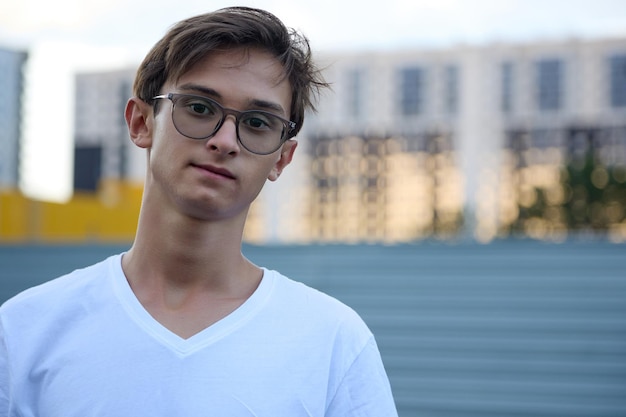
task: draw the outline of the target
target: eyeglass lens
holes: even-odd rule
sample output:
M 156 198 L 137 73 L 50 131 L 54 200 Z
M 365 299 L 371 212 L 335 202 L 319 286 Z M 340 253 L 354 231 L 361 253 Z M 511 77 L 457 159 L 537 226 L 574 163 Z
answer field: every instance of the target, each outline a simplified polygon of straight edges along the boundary
M 185 95 L 177 95 L 172 98 L 174 103 L 173 114 L 173 123 L 180 133 L 194 139 L 203 139 L 213 136 L 221 126 L 227 114 L 233 113 L 237 120 L 237 132 L 239 140 L 244 147 L 254 153 L 266 154 L 276 151 L 282 144 L 286 129 L 284 120 L 268 112 L 258 111 L 251 111 L 237 112 L 226 110 L 216 102 L 210 99 L 197 96 Z

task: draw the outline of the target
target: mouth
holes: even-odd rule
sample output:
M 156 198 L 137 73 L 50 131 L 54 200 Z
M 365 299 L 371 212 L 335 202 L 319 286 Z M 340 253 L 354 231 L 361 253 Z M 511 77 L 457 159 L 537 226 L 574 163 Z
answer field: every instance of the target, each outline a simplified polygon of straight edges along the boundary
M 192 163 L 191 166 L 197 169 L 204 171 L 209 174 L 222 177 L 229 179 L 237 179 L 229 170 L 211 165 L 200 164 L 196 164 Z

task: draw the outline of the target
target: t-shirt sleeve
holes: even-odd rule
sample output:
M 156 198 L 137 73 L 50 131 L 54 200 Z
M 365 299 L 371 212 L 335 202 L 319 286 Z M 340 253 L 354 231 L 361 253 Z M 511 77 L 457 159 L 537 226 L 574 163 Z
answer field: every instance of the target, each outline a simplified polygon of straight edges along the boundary
M 397 412 L 391 390 L 390 384 L 377 346 L 373 335 L 350 367 L 341 382 L 327 410 L 326 417 L 397 417 Z

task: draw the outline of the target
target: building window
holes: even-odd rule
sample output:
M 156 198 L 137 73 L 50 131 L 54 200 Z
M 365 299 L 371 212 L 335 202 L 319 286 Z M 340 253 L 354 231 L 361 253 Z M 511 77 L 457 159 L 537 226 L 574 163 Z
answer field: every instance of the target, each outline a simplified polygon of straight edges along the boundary
M 500 72 L 501 76 L 501 98 L 500 102 L 501 106 L 501 111 L 504 113 L 511 113 L 513 110 L 513 64 L 510 62 L 505 62 L 501 64 Z
M 537 62 L 537 70 L 538 108 L 541 110 L 558 110 L 562 107 L 563 85 L 563 65 L 561 61 L 557 59 L 547 59 Z
M 99 146 L 81 146 L 75 148 L 74 167 L 74 190 L 79 191 L 86 191 L 93 192 L 97 191 L 101 176 L 102 152 L 102 147 L 98 145 Z
M 610 58 L 610 98 L 612 107 L 626 107 L 626 54 L 624 55 L 615 55 Z
M 424 112 L 425 83 L 425 69 L 416 67 L 402 69 L 400 75 L 400 90 L 399 94 L 400 98 L 400 111 L 403 116 L 413 116 Z
M 458 109 L 459 85 L 459 72 L 457 66 L 450 65 L 445 68 L 444 76 L 445 88 L 444 104 L 446 113 L 451 114 L 455 114 Z
M 349 116 L 356 118 L 358 118 L 362 115 L 364 100 L 364 93 L 363 89 L 365 84 L 365 74 L 363 69 L 358 68 L 348 71 L 347 76 L 347 108 Z

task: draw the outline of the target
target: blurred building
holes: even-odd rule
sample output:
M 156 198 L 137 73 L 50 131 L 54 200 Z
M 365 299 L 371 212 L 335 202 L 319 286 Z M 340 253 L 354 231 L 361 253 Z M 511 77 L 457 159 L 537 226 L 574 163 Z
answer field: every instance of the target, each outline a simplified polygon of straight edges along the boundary
M 355 54 L 325 55 L 322 60 L 327 80 L 333 84 L 333 93 L 324 95 L 317 115 L 311 117 L 305 126 L 305 135 L 312 161 L 313 186 L 310 218 L 312 239 L 324 241 L 354 241 L 402 242 L 433 236 L 445 237 L 462 232 L 464 199 L 463 169 L 458 160 L 459 144 L 472 138 L 467 136 L 472 109 L 464 104 L 470 97 L 472 83 L 466 78 L 471 58 L 470 50 L 454 49 L 441 51 L 380 52 Z
M 13 239 L 22 236 L 27 233 L 28 218 L 25 208 L 25 200 L 19 192 L 21 148 L 23 107 L 22 102 L 24 94 L 24 70 L 28 56 L 27 52 L 0 48 L 0 240 Z
M 0 188 L 16 189 L 19 181 L 19 168 L 22 110 L 22 102 L 24 87 L 24 69 L 27 59 L 27 52 L 17 51 L 0 48 Z
M 498 119 L 502 148 L 497 188 L 482 192 L 495 201 L 495 223 L 499 233 L 519 233 L 542 239 L 561 239 L 572 233 L 607 232 L 612 239 L 626 241 L 626 41 L 622 39 L 588 42 L 574 41 L 507 48 L 500 46 L 489 50 L 491 66 L 496 73 L 491 77 L 497 81 L 497 95 L 491 99 L 501 115 Z M 492 235 L 494 225 L 483 222 L 482 232 Z
M 74 191 L 96 192 L 104 180 L 139 182 L 143 181 L 145 164 L 145 155 L 136 148 L 129 139 L 124 114 L 126 103 L 132 95 L 132 85 L 135 73 L 134 69 L 97 73 L 82 73 L 76 75 L 75 109 L 75 120 Z
M 606 233 L 615 241 L 626 241 L 626 38 L 457 47 L 438 50 L 424 50 L 326 53 L 316 56 L 333 90 L 322 93 L 316 114 L 308 114 L 293 163 L 277 183 L 268 183 L 251 208 L 244 239 L 256 243 L 365 242 L 396 243 L 428 238 L 468 238 L 486 241 L 502 236 L 521 235 L 542 239 L 560 240 L 572 233 Z M 69 233 L 72 239 L 132 239 L 139 207 L 146 154 L 129 141 L 123 114 L 135 73 L 134 69 L 76 75 L 74 198 L 69 204 L 40 210 L 38 224 L 46 238 L 55 239 Z
M 75 83 L 74 152 L 74 163 L 73 198 L 66 207 L 73 221 L 64 223 L 61 230 L 50 230 L 45 234 L 67 233 L 74 239 L 80 239 L 81 235 L 89 239 L 102 240 L 130 240 L 134 235 L 143 186 L 146 162 L 146 155 L 130 141 L 124 115 L 125 106 L 132 93 L 132 85 L 135 73 L 134 67 L 115 71 L 77 74 Z
M 542 239 L 562 239 L 570 232 L 608 231 L 617 241 L 626 239 L 626 39 L 586 41 L 576 40 L 519 45 L 497 44 L 480 47 L 464 46 L 445 50 L 348 53 L 324 56 L 327 79 L 334 84 L 334 93 L 323 96 L 319 114 L 309 119 L 304 133 L 312 160 L 313 181 L 310 216 L 311 238 L 321 240 L 344 240 L 408 241 L 431 236 L 442 237 L 470 235 L 483 241 L 518 233 Z

